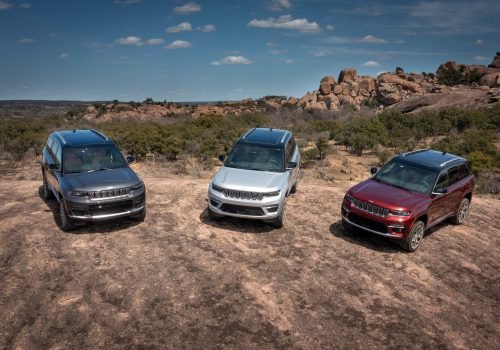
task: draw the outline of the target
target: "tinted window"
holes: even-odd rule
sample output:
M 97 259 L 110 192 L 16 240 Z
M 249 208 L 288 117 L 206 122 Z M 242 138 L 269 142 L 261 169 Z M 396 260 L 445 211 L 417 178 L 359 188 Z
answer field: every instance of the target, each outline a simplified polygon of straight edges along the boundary
M 448 184 L 451 185 L 455 183 L 460 180 L 459 175 L 459 170 L 458 166 L 457 166 L 450 168 L 448 171 Z
M 447 188 L 448 186 L 448 172 L 445 172 L 441 174 L 438 179 L 435 188 L 438 189 Z
M 295 141 L 293 137 L 292 137 L 287 146 L 286 151 L 286 162 L 287 164 L 291 161 L 295 151 Z
M 459 180 L 463 179 L 470 175 L 470 171 L 466 164 L 461 164 L 459 167 Z
M 60 166 L 61 162 L 61 148 L 58 142 L 54 142 L 54 143 L 51 148 L 51 156 L 58 166 Z

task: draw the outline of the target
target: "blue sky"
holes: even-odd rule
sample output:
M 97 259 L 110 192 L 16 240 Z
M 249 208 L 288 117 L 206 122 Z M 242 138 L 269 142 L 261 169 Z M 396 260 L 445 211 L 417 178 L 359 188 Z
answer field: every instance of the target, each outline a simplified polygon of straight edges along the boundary
M 326 75 L 337 77 L 340 69 L 353 66 L 359 73 L 374 76 L 383 71 L 392 71 L 398 66 L 413 72 L 435 72 L 438 65 L 450 59 L 463 63 L 489 64 L 496 51 L 500 51 L 500 2 L 496 0 L 454 1 L 401 1 L 272 0 L 215 1 L 136 0 L 0 0 L 0 99 L 102 100 L 141 101 L 148 97 L 163 101 L 201 101 L 236 100 L 273 95 L 300 96 L 317 88 L 322 77 Z

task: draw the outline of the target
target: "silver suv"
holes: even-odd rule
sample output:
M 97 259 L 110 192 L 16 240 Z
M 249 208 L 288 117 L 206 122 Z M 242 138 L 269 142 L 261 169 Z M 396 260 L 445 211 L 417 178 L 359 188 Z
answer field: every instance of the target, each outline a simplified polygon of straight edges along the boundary
M 282 227 L 284 222 L 285 206 L 288 195 L 296 191 L 299 178 L 300 153 L 293 136 L 290 131 L 265 128 L 255 128 L 246 132 L 235 144 L 226 160 L 223 155 L 219 159 L 225 163 L 210 182 L 208 190 L 208 212 L 211 219 L 219 219 L 225 216 L 262 220 L 270 223 L 276 227 Z

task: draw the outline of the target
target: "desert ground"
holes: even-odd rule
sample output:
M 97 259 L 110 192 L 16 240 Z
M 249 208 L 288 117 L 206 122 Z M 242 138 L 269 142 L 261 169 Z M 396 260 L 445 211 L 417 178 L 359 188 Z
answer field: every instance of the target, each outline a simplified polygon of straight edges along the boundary
M 461 227 L 445 223 L 429 232 L 417 252 L 407 253 L 386 239 L 363 233 L 349 234 L 342 228 L 339 211 L 344 192 L 354 181 L 326 180 L 312 174 L 315 170 L 307 170 L 297 192 L 288 199 L 285 228 L 277 230 L 264 223 L 231 219 L 216 222 L 208 220 L 206 196 L 208 177 L 177 176 L 143 167 L 138 170 L 147 186 L 148 213 L 145 222 L 124 221 L 83 226 L 68 234 L 58 228 L 57 202 L 43 200 L 40 195 L 41 182 L 37 167 L 33 167 L 20 176 L 18 172 L 5 170 L 0 173 L 0 349 L 173 348 L 316 349 L 320 348 L 353 349 L 500 349 L 500 200 L 475 195 L 468 220 Z

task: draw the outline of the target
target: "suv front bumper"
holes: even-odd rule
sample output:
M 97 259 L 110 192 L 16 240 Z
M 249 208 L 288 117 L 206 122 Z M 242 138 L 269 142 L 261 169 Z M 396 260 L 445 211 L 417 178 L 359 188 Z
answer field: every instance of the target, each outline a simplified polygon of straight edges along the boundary
M 223 193 L 213 190 L 210 186 L 208 193 L 208 203 L 209 209 L 218 215 L 261 220 L 269 220 L 276 219 L 280 214 L 283 205 L 282 194 L 272 197 L 265 197 L 261 200 L 239 199 L 225 197 Z
M 71 219 L 81 221 L 100 221 L 123 217 L 136 216 L 140 215 L 145 210 L 146 202 L 146 196 L 145 191 L 143 193 L 125 198 L 94 201 L 87 200 L 83 201 L 77 201 L 65 200 L 68 215 Z

